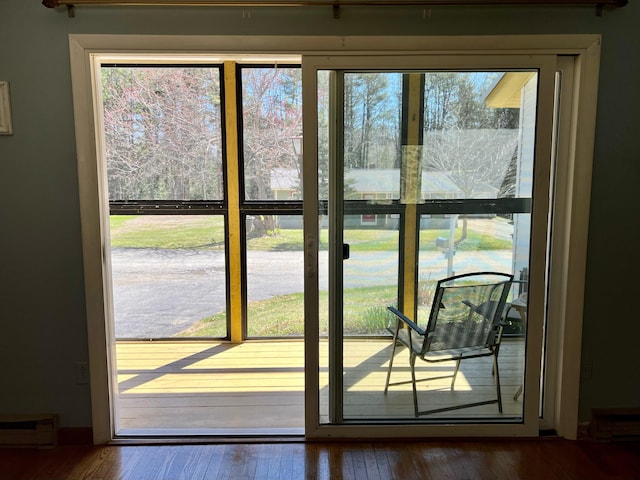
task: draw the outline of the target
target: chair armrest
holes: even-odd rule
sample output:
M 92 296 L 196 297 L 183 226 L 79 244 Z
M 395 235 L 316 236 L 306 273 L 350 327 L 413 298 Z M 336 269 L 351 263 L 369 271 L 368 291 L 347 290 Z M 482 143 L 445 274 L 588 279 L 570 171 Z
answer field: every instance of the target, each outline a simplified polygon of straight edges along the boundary
M 486 319 L 491 321 L 495 319 L 490 318 L 489 314 L 495 309 L 496 301 L 489 301 L 484 303 L 480 305 L 476 305 L 466 300 L 462 300 L 462 303 L 470 308 L 472 312 L 476 313 L 482 316 Z
M 401 312 L 397 309 L 395 307 L 389 306 L 388 309 L 391 312 L 400 320 L 420 335 L 425 335 L 425 330 L 420 327 L 414 322 Z
M 477 307 L 476 305 L 466 300 L 462 300 L 462 303 L 471 308 L 472 309 L 476 309 Z

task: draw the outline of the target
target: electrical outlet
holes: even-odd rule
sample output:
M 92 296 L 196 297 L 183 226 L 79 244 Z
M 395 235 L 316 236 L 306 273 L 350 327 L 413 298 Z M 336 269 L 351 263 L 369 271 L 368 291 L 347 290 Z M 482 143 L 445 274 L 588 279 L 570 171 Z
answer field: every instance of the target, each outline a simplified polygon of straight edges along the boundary
M 88 362 L 78 361 L 76 364 L 76 384 L 81 385 L 89 383 L 89 369 Z

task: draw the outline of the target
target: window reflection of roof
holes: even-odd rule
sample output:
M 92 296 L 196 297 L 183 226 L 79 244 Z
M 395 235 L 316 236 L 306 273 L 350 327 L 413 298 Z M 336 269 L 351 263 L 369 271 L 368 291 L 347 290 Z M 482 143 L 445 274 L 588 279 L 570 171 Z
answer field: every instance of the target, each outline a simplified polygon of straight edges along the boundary
M 352 186 L 357 192 L 399 193 L 400 177 L 400 169 L 353 169 L 348 172 L 346 178 L 353 182 Z M 422 172 L 422 195 L 439 193 L 454 194 L 462 194 L 462 190 L 455 185 L 445 172 Z M 276 190 L 288 190 L 297 188 L 299 184 L 298 170 L 278 168 L 271 171 L 271 189 Z

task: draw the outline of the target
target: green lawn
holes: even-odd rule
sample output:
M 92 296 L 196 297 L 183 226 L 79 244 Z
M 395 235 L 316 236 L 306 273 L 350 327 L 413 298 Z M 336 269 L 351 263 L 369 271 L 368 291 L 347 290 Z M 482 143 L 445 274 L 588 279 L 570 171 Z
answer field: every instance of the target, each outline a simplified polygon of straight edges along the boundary
M 304 301 L 302 293 L 295 293 L 255 302 L 250 302 L 248 306 L 248 333 L 250 337 L 289 336 L 302 336 L 304 332 Z M 371 334 L 382 333 L 390 317 L 385 307 L 395 302 L 396 288 L 382 286 L 345 290 L 344 334 Z M 194 337 L 222 337 L 226 335 L 226 314 L 221 312 L 201 320 L 177 336 Z M 326 335 L 328 319 L 327 305 L 328 303 L 327 292 L 321 291 L 319 301 L 321 306 L 319 313 L 320 332 Z
M 112 216 L 110 218 L 111 242 L 112 247 L 146 248 L 182 249 L 201 248 L 217 249 L 224 248 L 224 226 L 223 217 L 219 216 Z
M 111 247 L 174 249 L 224 249 L 224 225 L 223 216 L 119 216 L 110 216 Z M 303 335 L 304 302 L 302 293 L 294 293 L 248 304 L 248 332 L 251 337 Z M 373 334 L 382 332 L 388 321 L 386 306 L 395 302 L 396 292 L 394 287 L 372 287 L 344 291 L 344 334 Z M 398 250 L 398 232 L 393 230 L 355 230 L 345 230 L 345 242 L 350 244 L 353 252 Z M 303 251 L 303 235 L 301 229 L 280 229 L 270 235 L 249 239 L 247 249 L 266 251 Z M 203 319 L 179 336 L 200 337 L 224 337 L 226 333 L 226 315 L 223 311 Z M 507 250 L 513 248 L 510 241 L 496 238 L 469 228 L 467 238 L 458 246 L 458 250 Z M 436 251 L 435 240 L 439 237 L 447 237 L 450 230 L 422 230 L 420 236 L 420 251 Z M 326 292 L 320 292 L 320 324 L 321 332 L 326 333 L 327 325 L 327 301 Z M 327 231 L 322 230 L 321 248 L 325 248 L 328 242 Z M 456 232 L 456 239 L 462 235 L 459 227 Z M 420 297 L 429 294 L 420 290 Z
M 224 249 L 224 224 L 222 216 L 123 216 L 114 215 L 110 217 L 111 239 L 111 247 L 183 249 L 197 248 L 208 249 Z M 352 251 L 393 251 L 398 249 L 398 232 L 394 230 L 369 230 L 356 229 L 344 231 L 345 242 L 350 244 Z M 248 250 L 273 251 L 303 251 L 303 235 L 301 229 L 279 229 L 269 235 L 248 239 Z M 501 250 L 512 249 L 511 241 L 474 231 L 470 227 L 467 238 L 457 246 L 459 251 L 490 250 Z M 420 251 L 437 251 L 435 243 L 437 237 L 449 237 L 449 230 L 422 230 L 420 234 Z M 328 243 L 327 229 L 321 231 L 321 248 L 325 250 Z M 460 227 L 456 230 L 455 238 L 460 238 L 462 231 Z

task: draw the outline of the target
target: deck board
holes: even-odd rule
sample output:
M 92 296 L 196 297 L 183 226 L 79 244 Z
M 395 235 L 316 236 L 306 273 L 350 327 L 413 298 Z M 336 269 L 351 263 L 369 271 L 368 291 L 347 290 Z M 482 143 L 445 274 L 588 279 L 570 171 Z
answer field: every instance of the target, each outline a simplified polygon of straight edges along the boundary
M 118 424 L 121 432 L 170 429 L 235 431 L 304 428 L 304 345 L 302 341 L 250 341 L 239 345 L 216 342 L 118 342 L 116 348 L 119 387 L 117 400 Z M 348 340 L 344 346 L 344 415 L 350 420 L 399 418 L 414 419 L 411 384 L 390 387 L 387 396 L 383 392 L 390 352 L 390 342 L 386 340 Z M 454 392 L 450 391 L 450 378 L 433 379 L 419 384 L 420 408 L 438 408 L 444 406 L 492 399 L 496 395 L 490 357 L 463 361 Z M 503 342 L 499 360 L 504 409 L 503 416 L 521 416 L 522 400 L 514 401 L 513 396 L 522 383 L 524 341 L 510 339 Z M 433 418 L 444 417 L 465 417 L 488 418 L 499 416 L 496 405 L 486 405 L 429 416 Z M 321 418 L 327 419 L 327 344 L 320 342 Z M 417 363 L 417 377 L 450 375 L 454 362 L 431 364 Z M 407 352 L 399 351 L 396 356 L 391 382 L 411 379 Z

